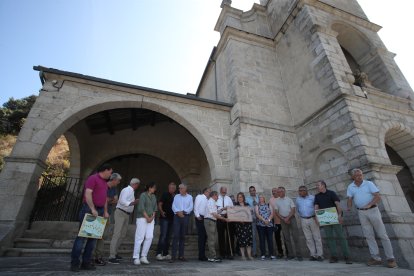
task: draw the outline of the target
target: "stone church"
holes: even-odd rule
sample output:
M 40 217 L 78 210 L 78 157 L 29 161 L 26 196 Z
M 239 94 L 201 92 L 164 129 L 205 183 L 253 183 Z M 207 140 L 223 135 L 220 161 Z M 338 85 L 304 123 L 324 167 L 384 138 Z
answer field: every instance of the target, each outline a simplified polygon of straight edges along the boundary
M 290 197 L 296 197 L 298 185 L 307 185 L 314 194 L 316 181 L 322 179 L 339 195 L 343 205 L 346 200 L 346 189 L 351 180 L 349 170 L 360 167 L 367 178 L 375 182 L 380 189 L 382 198 L 380 208 L 400 266 L 414 268 L 414 93 L 377 33 L 381 27 L 368 19 L 356 0 L 263 0 L 245 12 L 231 7 L 231 1 L 223 1 L 221 13 L 214 28 L 220 35 L 220 40 L 212 51 L 195 94 L 184 95 L 38 66 L 33 68 L 40 73 L 41 87 L 40 93 L 18 137 L 17 142 L 0 175 L 0 200 L 5 203 L 0 210 L 0 245 L 4 250 L 27 229 L 39 188 L 39 179 L 45 169 L 45 160 L 51 148 L 62 134 L 67 139 L 70 150 L 70 178 L 84 179 L 101 164 L 108 162 L 123 176 L 126 184 L 131 177 L 139 177 L 143 182 L 156 181 L 159 190 L 164 191 L 168 183 L 185 181 L 194 192 L 210 185 L 214 190 L 226 185 L 230 193 L 246 192 L 251 185 L 269 198 L 272 187 L 285 186 Z M 369 255 L 356 212 L 345 213 L 346 232 L 354 257 Z

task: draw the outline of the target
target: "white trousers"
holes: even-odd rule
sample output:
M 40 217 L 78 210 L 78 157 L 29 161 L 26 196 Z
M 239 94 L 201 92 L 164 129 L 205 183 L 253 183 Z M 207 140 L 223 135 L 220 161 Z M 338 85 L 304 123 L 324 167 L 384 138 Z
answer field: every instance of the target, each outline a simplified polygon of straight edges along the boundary
M 389 238 L 386 232 L 385 226 L 382 220 L 381 214 L 377 206 L 368 210 L 358 210 L 358 213 L 364 236 L 365 236 L 369 249 L 372 258 L 377 260 L 381 260 L 380 254 L 376 240 L 374 231 L 381 240 L 384 251 L 387 259 L 394 259 L 393 251 L 391 243 Z
M 147 222 L 145 218 L 137 218 L 136 223 L 135 241 L 134 244 L 133 259 L 139 259 L 141 255 L 141 257 L 147 257 L 148 252 L 150 248 L 152 242 L 154 229 L 154 219 L 151 223 L 147 223 Z M 142 246 L 142 253 L 141 250 L 141 244 Z

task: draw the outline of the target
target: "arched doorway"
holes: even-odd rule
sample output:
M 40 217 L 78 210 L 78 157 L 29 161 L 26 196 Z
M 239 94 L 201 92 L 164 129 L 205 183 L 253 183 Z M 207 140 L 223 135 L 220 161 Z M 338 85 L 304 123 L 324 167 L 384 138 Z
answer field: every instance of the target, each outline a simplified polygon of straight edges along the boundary
M 167 187 L 170 182 L 174 182 L 178 185 L 180 183 L 180 179 L 174 169 L 164 161 L 156 157 L 145 154 L 130 154 L 116 157 L 103 163 L 109 163 L 114 167 L 114 172 L 118 172 L 123 178 L 118 188 L 119 191 L 128 185 L 132 177 L 140 178 L 141 184 L 138 190 L 138 194 L 145 190 L 145 185 L 150 182 L 155 182 L 157 186 L 157 198 L 163 191 L 167 191 Z
M 387 145 L 384 146 L 386 146 L 386 150 L 389 157 L 392 165 L 395 165 L 403 167 L 402 168 L 396 175 L 405 196 L 412 212 L 414 212 L 414 179 L 407 164 L 406 163 L 398 154 L 393 148 Z
M 414 137 L 401 125 L 397 124 L 386 132 L 384 141 L 387 154 L 392 165 L 396 165 L 402 167 L 402 168 L 396 175 L 402 190 L 404 194 L 408 204 L 412 212 L 414 212 L 414 180 L 413 176 L 414 162 Z

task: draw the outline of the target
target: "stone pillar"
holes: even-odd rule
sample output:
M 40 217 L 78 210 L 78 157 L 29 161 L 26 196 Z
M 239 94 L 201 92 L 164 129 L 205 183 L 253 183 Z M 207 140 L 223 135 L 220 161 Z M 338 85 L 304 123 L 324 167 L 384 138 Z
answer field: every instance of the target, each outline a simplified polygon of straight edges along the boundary
M 41 174 L 45 169 L 46 165 L 43 161 L 39 159 L 19 157 L 9 157 L 5 159 L 6 163 L 0 175 L 0 190 L 2 191 L 0 195 L 0 201 L 3 202 L 3 206 L 0 210 L 0 252 L 6 247 L 11 246 L 14 239 L 22 234 L 28 225 L 31 212 L 33 208 L 39 186 L 39 178 Z

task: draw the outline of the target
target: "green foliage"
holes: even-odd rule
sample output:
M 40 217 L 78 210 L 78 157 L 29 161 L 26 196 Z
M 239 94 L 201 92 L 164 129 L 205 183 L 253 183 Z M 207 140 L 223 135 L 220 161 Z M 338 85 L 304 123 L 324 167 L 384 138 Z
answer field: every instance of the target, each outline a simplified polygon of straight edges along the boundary
M 15 99 L 12 97 L 5 103 L 4 103 L 2 108 L 0 108 L 0 134 L 8 134 L 17 135 L 23 125 L 25 120 L 29 113 L 33 105 L 36 100 L 37 96 L 32 95 L 22 99 Z
M 0 109 L 0 172 L 4 165 L 4 157 L 9 156 L 16 141 L 16 137 L 20 131 L 32 107 L 36 100 L 37 96 L 33 95 L 25 98 L 19 99 L 10 98 Z M 69 148 L 66 140 L 63 135 L 57 140 L 55 145 L 50 151 L 46 161 L 47 167 L 45 173 L 49 175 L 60 176 L 64 176 L 68 173 L 70 166 L 69 160 L 70 156 Z

